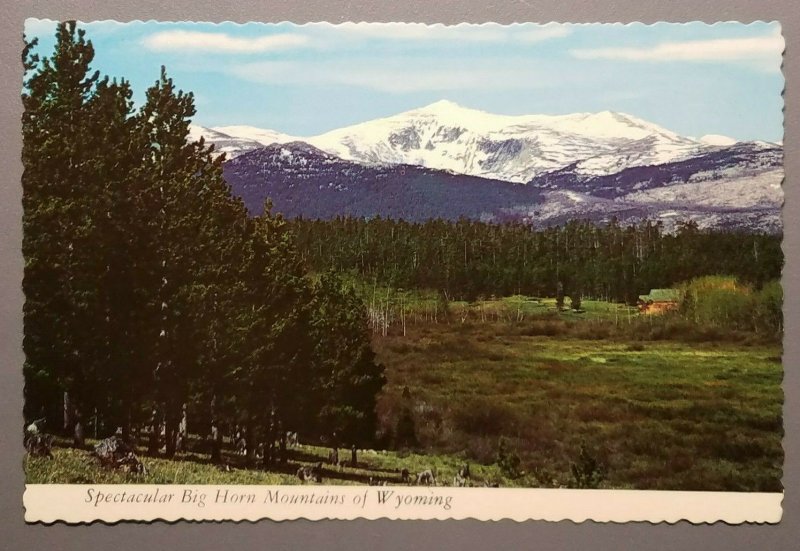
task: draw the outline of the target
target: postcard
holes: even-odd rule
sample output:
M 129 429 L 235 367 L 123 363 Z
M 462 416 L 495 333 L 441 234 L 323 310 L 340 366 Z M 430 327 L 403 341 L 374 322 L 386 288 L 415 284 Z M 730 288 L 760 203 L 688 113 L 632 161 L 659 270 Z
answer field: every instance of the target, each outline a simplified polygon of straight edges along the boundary
M 247 23 L 64 21 L 27 19 L 24 30 L 23 135 L 24 374 L 25 518 L 29 522 L 340 519 L 438 519 L 773 523 L 782 519 L 782 365 L 783 39 L 779 22 L 585 24 Z

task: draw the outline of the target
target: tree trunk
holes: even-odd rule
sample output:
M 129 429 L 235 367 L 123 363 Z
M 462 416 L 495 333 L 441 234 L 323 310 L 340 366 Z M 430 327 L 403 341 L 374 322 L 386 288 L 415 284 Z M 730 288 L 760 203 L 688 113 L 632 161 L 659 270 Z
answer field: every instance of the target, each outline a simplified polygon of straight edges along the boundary
M 287 455 L 287 444 L 286 431 L 282 430 L 279 437 L 280 464 L 286 464 L 288 459 Z
M 77 417 L 74 425 L 73 438 L 73 443 L 76 448 L 83 449 L 85 446 L 85 437 L 84 428 L 79 416 Z
M 132 423 L 132 413 L 130 404 L 127 404 L 123 416 L 122 433 L 122 437 L 124 441 L 130 444 L 132 441 L 131 429 Z
M 166 409 L 165 430 L 165 458 L 171 458 L 175 456 L 177 442 L 179 423 L 179 413 L 174 405 L 168 404 Z
M 70 434 L 74 427 L 74 412 L 69 393 L 68 391 L 65 391 L 63 395 L 63 434 Z
M 247 422 L 245 428 L 246 448 L 246 462 L 249 467 L 253 467 L 255 464 L 255 457 L 257 444 L 257 440 L 255 432 L 255 425 L 253 420 L 251 417 Z
M 97 408 L 94 408 L 93 413 L 92 423 L 93 431 L 93 436 L 95 440 L 98 439 L 98 423 L 99 421 Z
M 222 458 L 221 454 L 222 442 L 222 432 L 218 424 L 216 403 L 217 399 L 215 394 L 212 398 L 210 406 L 211 412 L 211 461 L 214 463 L 220 463 Z
M 181 416 L 178 428 L 178 433 L 177 438 L 178 442 L 177 446 L 177 451 L 182 452 L 186 451 L 188 435 L 188 421 L 187 404 L 183 403 L 181 410 Z
M 222 459 L 221 451 L 222 445 L 222 434 L 220 429 L 214 424 L 212 424 L 211 429 L 211 451 L 210 458 L 213 463 L 220 463 Z
M 148 455 L 155 455 L 158 453 L 160 446 L 160 421 L 158 411 L 153 409 L 150 421 L 150 433 L 148 447 Z

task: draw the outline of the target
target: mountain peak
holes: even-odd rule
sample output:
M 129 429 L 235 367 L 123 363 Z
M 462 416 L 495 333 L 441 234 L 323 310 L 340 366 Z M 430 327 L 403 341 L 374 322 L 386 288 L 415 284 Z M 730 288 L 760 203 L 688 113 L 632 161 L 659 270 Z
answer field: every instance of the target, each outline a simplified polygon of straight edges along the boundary
M 442 99 L 433 103 L 412 110 L 407 112 L 409 114 L 422 114 L 442 117 L 453 116 L 478 115 L 495 116 L 477 109 L 466 107 L 447 99 Z
M 717 146 L 728 146 L 736 144 L 738 142 L 735 139 L 727 136 L 715 134 L 707 134 L 698 139 L 700 142 L 708 145 Z
M 432 111 L 436 111 L 450 109 L 466 109 L 458 104 L 450 100 L 442 99 L 425 106 L 418 109 L 419 110 Z

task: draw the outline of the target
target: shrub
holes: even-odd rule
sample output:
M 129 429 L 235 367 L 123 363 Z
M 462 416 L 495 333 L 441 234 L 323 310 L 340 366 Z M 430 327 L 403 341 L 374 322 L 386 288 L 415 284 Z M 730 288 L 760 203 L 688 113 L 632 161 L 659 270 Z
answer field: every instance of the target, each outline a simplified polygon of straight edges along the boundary
M 563 284 L 559 281 L 557 284 L 556 300 L 556 304 L 557 310 L 562 311 L 564 308 L 564 303 L 565 297 Z
M 513 479 L 521 478 L 525 473 L 520 469 L 521 463 L 520 457 L 513 451 L 508 449 L 508 444 L 506 438 L 501 438 L 498 442 L 498 449 L 496 462 L 502 473 L 507 477 Z
M 571 464 L 571 471 L 575 488 L 584 489 L 593 489 L 598 488 L 601 483 L 605 478 L 603 468 L 595 457 L 589 452 L 583 443 L 580 449 L 579 455 L 576 462 Z
M 756 294 L 755 301 L 756 302 L 754 316 L 756 330 L 762 332 L 775 333 L 780 334 L 783 330 L 783 314 L 782 310 L 783 302 L 783 291 L 780 282 L 776 280 L 766 283 L 760 291 Z
M 482 464 L 492 464 L 496 459 L 496 448 L 495 441 L 489 438 L 472 436 L 465 439 L 462 449 L 466 449 L 468 456 Z
M 406 407 L 402 411 L 398 420 L 394 436 L 395 436 L 395 447 L 400 448 L 415 447 L 418 443 L 417 439 L 414 419 L 410 409 Z
M 557 336 L 566 334 L 569 330 L 568 324 L 564 320 L 550 319 L 536 319 L 521 326 L 518 333 L 523 336 Z
M 708 276 L 694 279 L 684 286 L 685 294 L 679 310 L 682 316 L 700 326 L 727 330 L 750 331 L 779 335 L 783 328 L 782 306 L 783 302 L 783 293 L 779 280 L 766 283 L 760 291 L 753 291 L 749 286 L 739 283 L 735 278 L 720 276 Z
M 457 407 L 453 413 L 453 421 L 456 428 L 463 432 L 474 435 L 494 436 L 516 430 L 519 420 L 517 413 L 509 406 L 503 403 L 481 398 L 471 400 Z
M 734 329 L 744 329 L 749 328 L 752 317 L 753 302 L 752 293 L 749 287 L 738 282 L 735 278 L 719 276 L 707 276 L 692 280 L 685 287 L 684 297 L 681 306 L 681 312 L 686 318 L 699 324 L 705 324 Z

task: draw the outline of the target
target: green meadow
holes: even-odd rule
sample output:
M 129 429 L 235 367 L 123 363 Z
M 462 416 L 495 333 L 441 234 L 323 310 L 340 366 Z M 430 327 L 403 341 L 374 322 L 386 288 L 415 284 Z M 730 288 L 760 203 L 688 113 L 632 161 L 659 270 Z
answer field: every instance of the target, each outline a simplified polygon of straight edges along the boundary
M 519 456 L 528 483 L 541 486 L 573 486 L 571 466 L 579 462 L 581 446 L 598 462 L 604 486 L 615 488 L 752 491 L 780 491 L 782 452 L 782 371 L 779 345 L 746 341 L 679 342 L 672 340 L 632 340 L 628 338 L 580 338 L 586 327 L 573 328 L 573 334 L 549 335 L 563 325 L 547 326 L 533 320 L 528 324 L 435 324 L 414 328 L 406 337 L 392 336 L 375 341 L 381 361 L 389 367 L 389 382 L 378 405 L 384 420 L 394 419 L 406 400 L 413 414 L 420 447 L 447 454 L 466 449 L 466 454 L 487 464 L 495 458 L 500 438 Z
M 324 484 L 399 483 L 402 468 L 414 474 L 431 468 L 440 484 L 451 484 L 459 466 L 469 462 L 474 485 L 748 491 L 781 491 L 782 375 L 780 344 L 745 334 L 709 334 L 665 318 L 637 319 L 627 308 L 586 301 L 586 315 L 567 312 L 528 317 L 518 322 L 461 322 L 451 309 L 448 321 L 410 324 L 404 331 L 395 323 L 386 336 L 376 335 L 372 345 L 386 368 L 387 384 L 378 399 L 379 431 L 387 450 L 358 450 L 358 466 L 339 468 L 325 465 Z M 91 482 L 297 484 L 296 468 L 327 460 L 328 448 L 303 445 L 290 451 L 288 464 L 267 471 L 244 468 L 243 459 L 230 453 L 225 457 L 232 469 L 227 472 L 209 463 L 207 453 L 187 453 L 170 460 L 143 457 L 150 473 L 143 476 L 101 470 L 87 451 L 64 448 L 54 448 L 54 459 L 26 458 L 26 470 L 29 483 L 87 483 Z M 411 432 L 411 440 L 396 446 L 400 431 Z M 550 309 L 548 304 L 528 308 Z M 339 455 L 349 459 L 349 449 Z

